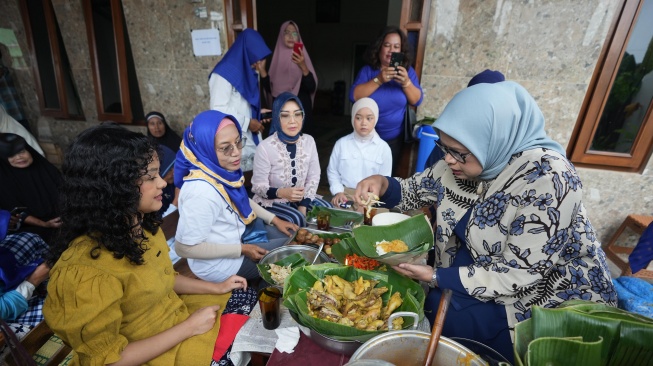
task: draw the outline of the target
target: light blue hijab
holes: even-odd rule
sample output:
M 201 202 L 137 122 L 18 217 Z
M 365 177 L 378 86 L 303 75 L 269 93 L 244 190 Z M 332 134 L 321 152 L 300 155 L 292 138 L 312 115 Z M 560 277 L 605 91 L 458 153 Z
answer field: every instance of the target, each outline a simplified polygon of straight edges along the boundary
M 544 148 L 553 150 L 564 156 L 567 156 L 561 145 L 549 138 L 544 130 L 544 116 L 531 95 L 518 83 L 509 81 L 491 84 L 483 83 L 463 89 L 453 97 L 433 126 L 461 143 L 478 159 L 483 169 L 478 178 L 484 180 L 493 179 L 503 171 L 513 154 L 536 148 Z

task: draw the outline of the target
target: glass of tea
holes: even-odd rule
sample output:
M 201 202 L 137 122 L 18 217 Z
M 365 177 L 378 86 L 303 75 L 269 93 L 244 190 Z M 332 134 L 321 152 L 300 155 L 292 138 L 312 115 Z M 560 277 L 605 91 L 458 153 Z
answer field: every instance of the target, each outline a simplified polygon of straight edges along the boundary
M 373 217 L 375 216 L 377 212 L 377 208 L 372 207 L 368 208 L 366 205 L 363 209 L 364 226 L 365 225 L 371 226 Z
M 270 286 L 259 290 L 258 295 L 263 325 L 265 329 L 270 329 L 268 330 L 276 329 L 280 324 L 281 316 L 280 307 L 282 294 L 280 288 Z
M 327 231 L 330 227 L 330 220 L 331 214 L 328 212 L 324 211 L 320 211 L 317 215 L 317 229 Z

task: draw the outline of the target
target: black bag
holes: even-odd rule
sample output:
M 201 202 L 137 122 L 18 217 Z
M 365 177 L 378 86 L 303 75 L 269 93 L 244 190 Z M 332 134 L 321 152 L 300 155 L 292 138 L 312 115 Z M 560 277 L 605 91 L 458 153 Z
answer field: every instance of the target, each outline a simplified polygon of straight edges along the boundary
M 413 108 L 412 109 L 408 103 L 406 107 L 403 120 L 403 127 L 404 135 L 403 133 L 404 143 L 409 144 L 415 142 L 414 131 L 415 126 L 417 123 L 416 114 Z

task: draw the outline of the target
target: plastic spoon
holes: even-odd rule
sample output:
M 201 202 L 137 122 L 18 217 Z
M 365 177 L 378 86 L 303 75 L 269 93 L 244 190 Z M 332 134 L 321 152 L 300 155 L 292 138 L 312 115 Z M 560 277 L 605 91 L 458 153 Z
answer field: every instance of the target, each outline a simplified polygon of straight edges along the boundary
M 426 354 L 425 366 L 431 366 L 433 363 L 434 356 L 437 348 L 444 323 L 447 311 L 450 301 L 453 292 L 449 289 L 443 289 L 438 309 L 436 315 L 428 348 Z
M 319 256 L 325 244 L 322 242 L 319 247 L 317 252 L 311 264 L 312 266 L 315 263 Z

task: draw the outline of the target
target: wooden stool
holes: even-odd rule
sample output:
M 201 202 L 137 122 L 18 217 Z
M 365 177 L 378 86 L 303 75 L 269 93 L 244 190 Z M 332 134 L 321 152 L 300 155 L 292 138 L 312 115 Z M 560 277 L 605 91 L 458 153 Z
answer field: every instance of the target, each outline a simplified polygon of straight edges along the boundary
M 653 216 L 639 215 L 630 214 L 624 221 L 617 231 L 610 240 L 606 249 L 606 254 L 622 271 L 622 276 L 630 276 L 649 279 L 653 279 L 653 271 L 646 268 L 639 271 L 633 275 L 628 262 L 628 257 L 632 252 L 640 237 L 644 231 L 653 220 Z

